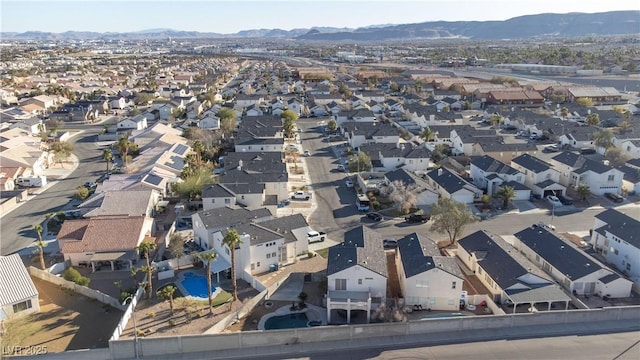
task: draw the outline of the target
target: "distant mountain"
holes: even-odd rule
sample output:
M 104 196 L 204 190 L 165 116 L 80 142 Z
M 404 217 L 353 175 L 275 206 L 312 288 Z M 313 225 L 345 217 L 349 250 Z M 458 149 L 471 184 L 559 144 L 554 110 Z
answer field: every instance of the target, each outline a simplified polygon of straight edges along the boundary
M 327 27 L 315 27 L 308 29 L 294 29 L 290 30 L 274 29 L 257 29 L 245 30 L 232 34 L 222 34 L 209 32 L 183 31 L 165 28 L 151 29 L 125 33 L 107 33 L 70 31 L 62 33 L 32 31 L 21 33 L 0 32 L 0 39 L 70 40 L 89 39 L 158 39 L 171 37 L 175 39 L 198 38 L 293 38 L 303 40 L 334 41 L 375 41 L 425 39 L 463 39 L 486 40 L 566 37 L 619 35 L 640 34 L 640 11 L 616 11 L 592 14 L 580 13 L 556 14 L 542 14 L 522 16 L 502 21 L 457 21 L 453 22 L 441 21 L 394 25 L 372 25 L 356 29 Z

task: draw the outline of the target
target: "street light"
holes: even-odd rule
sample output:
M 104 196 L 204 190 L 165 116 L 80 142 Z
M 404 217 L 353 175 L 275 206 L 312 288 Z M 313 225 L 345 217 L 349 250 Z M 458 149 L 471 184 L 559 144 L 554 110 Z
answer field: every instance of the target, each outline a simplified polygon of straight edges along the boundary
M 135 358 L 139 360 L 138 344 L 137 327 L 135 315 L 135 304 L 133 304 L 133 295 L 128 296 L 123 302 L 123 306 L 127 304 L 127 302 L 131 302 L 132 304 L 132 314 L 134 329 L 134 348 Z

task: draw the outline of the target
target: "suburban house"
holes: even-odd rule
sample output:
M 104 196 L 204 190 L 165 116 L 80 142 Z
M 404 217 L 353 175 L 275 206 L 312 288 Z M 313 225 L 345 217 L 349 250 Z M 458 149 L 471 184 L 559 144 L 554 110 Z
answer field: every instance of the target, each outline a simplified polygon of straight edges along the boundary
M 623 191 L 630 193 L 640 193 L 640 158 L 629 159 L 623 166 L 617 168 L 624 173 L 622 187 Z
M 357 148 L 366 143 L 383 143 L 398 144 L 399 140 L 399 134 L 397 129 L 390 125 L 378 122 L 355 122 L 354 121 L 341 123 L 341 127 L 342 133 L 352 148 Z
M 327 260 L 327 283 L 328 287 L 326 301 L 328 323 L 332 324 L 346 322 L 347 324 L 351 323 L 352 315 L 354 311 L 364 312 L 366 317 L 366 323 L 370 323 L 371 310 L 385 303 L 387 287 L 387 265 L 381 235 L 365 226 L 361 226 L 347 232 L 342 243 L 329 248 Z M 338 319 L 338 310 L 346 310 L 346 320 Z
M 415 232 L 397 240 L 398 246 L 396 253 L 396 264 L 400 288 L 406 305 L 411 307 L 418 306 L 426 310 L 459 311 L 464 280 L 464 276 L 459 267 L 456 258 L 441 256 L 434 242 L 427 240 L 429 244 L 422 243 L 419 234 Z
M 425 178 L 432 187 L 442 196 L 463 203 L 470 204 L 477 200 L 482 196 L 483 192 L 474 185 L 468 182 L 457 174 L 444 167 L 441 167 L 427 172 Z
M 19 316 L 24 316 L 29 314 L 36 313 L 40 310 L 39 303 L 39 294 L 19 254 L 14 254 L 6 256 L 0 256 L 0 277 L 2 285 L 0 288 L 0 321 Z
M 512 246 L 499 236 L 481 230 L 473 233 L 459 240 L 457 256 L 486 288 L 493 301 L 499 304 L 507 304 L 513 306 L 514 314 L 518 305 L 525 304 L 533 312 L 536 305 L 545 306 L 547 311 L 556 307 L 566 310 L 571 299 L 555 282 L 551 277 L 535 266 Z
M 524 154 L 514 158 L 511 162 L 511 167 L 524 174 L 524 184 L 531 189 L 533 194 L 542 197 L 550 195 L 560 194 L 564 195 L 567 188 L 559 183 L 560 176 L 560 172 L 551 167 L 548 163 L 528 154 Z
M 141 257 L 137 250 L 137 246 L 144 241 L 154 242 L 156 240 L 152 236 L 152 222 L 145 216 L 116 216 L 96 217 L 73 220 L 66 220 L 62 225 L 57 238 L 60 248 L 65 260 L 70 262 L 72 266 L 90 266 L 93 271 L 99 271 L 104 266 L 112 271 L 120 269 L 128 269 L 134 266 Z
M 567 100 L 574 103 L 579 98 L 586 98 L 591 100 L 595 104 L 617 104 L 622 102 L 622 94 L 618 90 L 613 87 L 578 86 L 580 87 L 572 87 L 568 89 L 568 95 Z
M 270 152 L 258 153 L 236 153 L 229 153 L 224 160 L 224 169 L 219 175 L 219 179 L 218 183 L 223 184 L 230 190 L 237 195 L 236 201 L 241 204 L 247 204 L 247 206 L 276 206 L 279 202 L 289 198 L 288 185 L 288 173 L 285 164 L 282 159 L 281 153 Z M 261 198 L 262 203 L 256 203 Z
M 117 123 L 117 129 L 127 129 L 142 130 L 148 127 L 147 121 L 147 117 L 151 114 L 141 114 L 131 118 L 126 118 L 122 120 Z
M 359 109 L 357 110 L 343 110 L 334 116 L 338 125 L 338 126 L 342 126 L 346 122 L 356 122 L 360 123 L 363 122 L 370 123 L 376 120 L 375 114 L 371 110 L 365 109 Z
M 246 108 L 250 106 L 251 105 L 259 106 L 260 105 L 265 101 L 263 96 L 261 95 L 256 95 L 238 94 L 235 99 L 236 105 Z
M 220 120 L 217 116 L 209 115 L 211 116 L 206 116 L 199 120 L 198 122 L 198 126 L 203 129 L 208 130 L 216 130 L 220 129 Z
M 596 251 L 600 252 L 605 258 L 608 264 L 612 265 L 621 272 L 628 276 L 636 283 L 640 283 L 640 264 L 638 260 L 640 259 L 640 223 L 637 219 L 620 212 L 614 209 L 608 209 L 603 212 L 595 216 L 595 222 L 591 230 L 591 235 L 590 242 Z
M 508 105 L 542 106 L 544 103 L 544 98 L 536 91 L 520 89 L 496 90 L 492 90 L 487 93 L 487 98 L 486 102 L 489 104 Z
M 411 143 L 365 143 L 360 146 L 360 152 L 364 152 L 371 158 L 373 171 L 377 171 L 384 172 L 402 168 L 408 171 L 424 171 L 435 166 L 430 158 L 432 153 L 424 147 L 420 146 L 416 146 Z
M 44 123 L 40 118 L 35 117 L 27 119 L 18 120 L 11 123 L 10 128 L 19 128 L 27 132 L 33 136 L 37 136 L 42 132 L 46 133 L 46 127 Z
M 550 275 L 566 289 L 574 294 L 587 296 L 594 295 L 611 298 L 622 298 L 629 297 L 631 293 L 632 282 L 624 278 L 602 264 L 585 252 L 577 248 L 571 243 L 561 238 L 553 232 L 541 227 L 534 226 L 523 230 L 515 234 L 515 241 L 514 246 L 531 261 Z
M 614 193 L 618 194 L 622 191 L 623 172 L 604 163 L 590 159 L 578 154 L 569 151 L 565 151 L 550 159 L 555 164 L 554 168 L 560 172 L 559 183 L 567 187 L 577 188 L 579 184 L 586 184 L 592 194 L 599 195 L 603 195 L 606 193 Z
M 416 198 L 415 205 L 424 211 L 428 212 L 429 206 L 437 202 L 440 194 L 434 190 L 428 183 L 426 180 L 407 170 L 407 169 L 402 168 L 385 173 L 386 181 L 389 185 L 389 186 L 395 190 L 396 182 L 403 184 L 414 194 Z
M 284 136 L 283 132 L 282 121 L 279 117 L 270 115 L 264 116 L 248 116 L 243 118 L 241 127 L 238 131 L 234 143 L 235 151 L 239 153 L 242 152 L 274 152 L 281 153 L 284 149 Z
M 249 283 L 254 284 L 253 276 L 259 274 L 270 271 L 283 265 L 290 264 L 296 261 L 296 256 L 307 251 L 308 243 L 307 234 L 310 228 L 303 217 L 298 214 L 280 218 L 273 218 L 271 212 L 266 208 L 251 210 L 234 207 L 224 207 L 199 212 L 192 215 L 192 219 L 195 241 L 206 249 L 214 249 L 219 255 L 218 259 L 214 261 L 211 272 L 218 273 L 230 268 L 230 250 L 221 241 L 230 229 L 235 229 L 240 236 L 242 242 L 236 250 L 236 268 L 238 276 Z
M 475 185 L 479 188 L 485 190 L 488 195 L 494 195 L 497 190 L 504 184 L 515 182 L 524 184 L 525 178 L 524 174 L 518 171 L 510 166 L 487 155 L 470 158 L 470 175 Z M 530 195 L 530 189 L 523 189 L 516 193 L 514 200 L 528 200 Z
M 2 143 L 2 147 L 0 147 L 0 162 L 3 167 L 18 167 L 26 169 L 22 175 L 26 176 L 31 175 L 39 176 L 43 175 L 44 169 L 48 168 L 54 162 L 54 155 L 43 149 L 40 137 L 34 137 L 30 134 L 19 128 L 15 128 L 4 131 L 0 133 L 0 143 Z
M 202 202 L 204 211 L 223 207 L 232 206 L 236 205 L 236 194 L 234 193 L 222 184 L 207 184 L 203 186 L 202 195 Z M 263 198 L 263 192 L 259 192 L 260 200 Z M 259 205 L 263 202 L 260 201 Z

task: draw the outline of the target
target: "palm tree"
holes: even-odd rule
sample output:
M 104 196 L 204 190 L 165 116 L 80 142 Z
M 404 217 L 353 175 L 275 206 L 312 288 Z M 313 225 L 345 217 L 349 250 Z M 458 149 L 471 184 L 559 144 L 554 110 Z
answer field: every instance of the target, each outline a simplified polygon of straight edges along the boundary
M 123 167 L 126 167 L 127 163 L 127 159 L 128 151 L 132 148 L 133 144 L 132 142 L 128 140 L 129 139 L 125 137 L 121 137 L 116 144 L 116 148 L 123 162 Z
M 513 187 L 509 186 L 502 186 L 495 194 L 495 196 L 503 200 L 503 208 L 505 209 L 508 207 L 509 201 L 515 197 L 515 191 Z
M 231 260 L 231 277 L 233 288 L 233 297 L 234 301 L 238 299 L 237 294 L 237 289 L 235 269 L 235 249 L 238 245 L 242 243 L 242 242 L 238 233 L 235 229 L 232 229 L 227 232 L 223 239 L 223 244 L 227 246 L 230 250 Z
M 428 142 L 434 140 L 436 134 L 435 133 L 435 132 L 428 127 L 425 127 L 421 133 L 420 136 L 424 141 Z
M 104 149 L 103 152 L 102 156 L 103 160 L 105 160 L 106 163 L 107 173 L 109 172 L 111 162 L 113 161 L 113 155 L 111 149 Z
M 32 228 L 36 231 L 38 239 L 35 245 L 38 247 L 39 251 L 39 256 L 40 266 L 43 271 L 46 267 L 44 257 L 44 247 L 48 245 L 43 241 L 42 236 L 43 227 L 39 224 L 35 224 Z
M 143 270 L 147 273 L 147 291 L 148 289 L 147 297 L 150 298 L 152 293 L 152 276 L 153 268 L 150 263 L 150 255 L 152 251 L 156 249 L 156 244 L 152 242 L 147 241 L 143 241 L 137 246 L 137 250 L 145 257 L 146 261 L 146 265 Z
M 196 154 L 197 164 L 199 165 L 201 164 L 203 155 L 205 151 L 206 150 L 204 145 L 200 140 L 196 140 L 193 145 L 193 150 L 194 150 Z
M 587 197 L 590 193 L 590 189 L 589 188 L 586 184 L 582 183 L 581 183 L 577 186 L 576 191 L 579 197 L 582 201 L 585 201 Z
M 174 292 L 175 294 L 176 287 L 172 285 L 167 285 L 161 289 L 156 292 L 157 296 L 161 298 L 161 299 L 165 299 L 169 301 L 170 309 L 172 316 L 174 313 L 173 298 Z
M 218 255 L 216 252 L 209 252 L 205 253 L 200 253 L 198 256 L 202 261 L 206 263 L 207 282 L 208 286 L 208 290 L 209 312 L 211 316 L 213 314 L 212 305 L 212 301 L 211 278 L 211 262 L 216 259 L 217 259 Z M 232 260 L 233 258 L 233 251 L 232 253 Z

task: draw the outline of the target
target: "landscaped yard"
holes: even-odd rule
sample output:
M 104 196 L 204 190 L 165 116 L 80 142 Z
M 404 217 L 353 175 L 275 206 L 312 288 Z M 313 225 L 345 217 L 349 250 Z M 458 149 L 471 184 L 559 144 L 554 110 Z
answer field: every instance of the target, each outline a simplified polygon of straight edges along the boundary
M 2 349 L 11 349 L 17 346 L 24 348 L 30 346 L 46 346 L 47 352 L 57 352 L 80 349 L 108 347 L 108 341 L 122 315 L 121 311 L 105 305 L 95 300 L 62 288 L 39 279 L 32 278 L 40 296 L 40 312 L 24 317 L 7 321 L 3 324 L 6 332 L 2 338 Z

